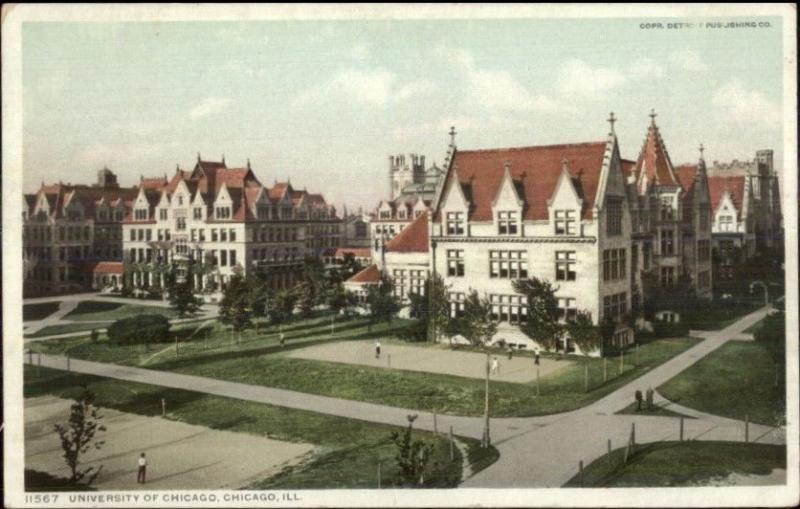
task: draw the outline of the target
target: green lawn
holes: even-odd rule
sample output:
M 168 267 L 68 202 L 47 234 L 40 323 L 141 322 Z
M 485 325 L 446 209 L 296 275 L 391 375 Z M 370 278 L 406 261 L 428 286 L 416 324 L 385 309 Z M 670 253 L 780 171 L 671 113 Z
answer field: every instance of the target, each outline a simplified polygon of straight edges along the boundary
M 67 333 L 89 331 L 96 328 L 104 328 L 110 325 L 113 322 L 76 322 L 78 323 L 73 323 L 54 325 L 45 327 L 34 333 L 30 334 L 26 334 L 23 336 L 34 338 Z
M 255 483 L 252 488 L 280 487 L 285 488 L 370 488 L 377 486 L 377 463 L 382 462 L 382 485 L 388 487 L 397 484 L 397 470 L 394 460 L 396 447 L 391 441 L 391 432 L 401 428 L 274 406 L 219 397 L 188 391 L 127 382 L 42 368 L 40 376 L 36 377 L 36 369 L 26 365 L 24 395 L 28 397 L 50 394 L 62 397 L 75 397 L 80 391 L 80 384 L 85 383 L 97 394 L 97 405 L 143 415 L 160 415 L 162 398 L 167 401 L 168 414 L 167 418 L 217 429 L 261 435 L 280 440 L 317 444 L 317 455 L 305 463 L 283 471 L 274 477 Z M 450 462 L 448 439 L 425 432 L 415 431 L 414 436 L 435 444 L 435 448 L 429 471 L 425 474 L 426 487 L 452 487 L 458 484 L 461 474 L 461 459 L 458 452 L 455 461 Z M 475 471 L 485 467 L 496 459 L 496 450 L 476 457 Z M 474 448 L 478 440 L 459 438 Z
M 764 302 L 760 300 L 743 301 L 738 304 L 708 303 L 704 305 L 697 312 L 684 317 L 691 330 L 719 330 L 727 327 L 731 325 L 742 317 L 762 307 Z
M 81 321 L 113 321 L 142 314 L 160 314 L 170 319 L 176 318 L 176 314 L 172 309 L 165 307 L 135 304 L 125 304 L 117 302 L 107 302 L 90 300 L 80 302 L 74 310 L 64 316 L 64 320 Z
M 745 333 L 754 334 L 759 330 L 762 325 L 764 321 L 764 319 L 760 320 L 743 331 Z
M 786 403 L 783 377 L 779 378 L 776 386 L 776 365 L 769 351 L 763 345 L 753 342 L 730 341 L 657 389 L 661 395 L 677 403 L 702 411 L 736 419 L 744 420 L 746 415 L 753 422 L 769 425 L 778 425 L 784 421 Z
M 31 348 L 47 353 L 67 353 L 74 358 L 131 365 L 343 398 L 448 414 L 482 416 L 484 405 L 484 384 L 483 380 L 440 374 L 407 371 L 294 358 L 284 355 L 289 350 L 337 339 L 368 339 L 378 337 L 389 343 L 395 329 L 406 325 L 408 321 L 396 320 L 392 328 L 382 323 L 369 329 L 364 318 L 341 321 L 336 325 L 337 337 L 330 339 L 330 315 L 295 321 L 282 329 L 286 339 L 285 348 L 278 345 L 278 327 L 272 326 L 249 332 L 239 340 L 217 322 L 193 336 L 192 340 L 180 339 L 177 356 L 174 341 L 148 345 L 118 345 L 102 339 L 95 344 L 86 339 L 72 341 L 66 345 L 63 341 L 46 341 L 33 344 Z M 535 382 L 527 384 L 491 382 L 491 414 L 499 417 L 544 415 L 573 410 L 595 401 L 695 344 L 697 340 L 690 338 L 674 338 L 653 341 L 627 353 L 624 358 L 624 371 L 620 370 L 619 357 L 606 360 L 608 381 L 603 383 L 603 358 L 577 358 L 566 368 L 541 379 L 538 396 Z M 585 391 L 584 366 L 588 367 L 590 391 Z M 189 335 L 198 325 L 174 328 Z
M 59 309 L 61 302 L 59 301 L 52 301 L 48 302 L 32 304 L 23 304 L 23 322 L 42 320 L 55 312 Z
M 606 455 L 602 456 L 584 468 L 582 485 L 579 474 L 572 478 L 564 487 L 653 487 L 693 486 L 716 478 L 725 477 L 733 473 L 759 475 L 768 475 L 775 469 L 786 469 L 786 446 L 753 443 L 685 441 L 681 442 L 662 442 L 638 446 L 626 465 L 622 465 L 624 448 L 612 451 L 610 468 Z
M 92 486 L 87 487 L 83 484 L 74 485 L 69 483 L 68 479 L 53 476 L 47 473 L 34 470 L 25 469 L 24 478 L 25 491 L 39 491 L 43 492 L 66 491 L 94 491 L 97 489 Z

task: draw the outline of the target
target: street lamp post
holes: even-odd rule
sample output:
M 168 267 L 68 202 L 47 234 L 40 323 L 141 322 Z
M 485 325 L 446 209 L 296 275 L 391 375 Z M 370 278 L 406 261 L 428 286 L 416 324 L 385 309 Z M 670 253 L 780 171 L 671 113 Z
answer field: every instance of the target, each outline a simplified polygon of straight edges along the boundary
M 487 448 L 491 445 L 490 436 L 489 403 L 489 389 L 490 367 L 490 353 L 487 352 L 486 363 L 485 392 L 485 422 L 482 440 L 482 448 Z

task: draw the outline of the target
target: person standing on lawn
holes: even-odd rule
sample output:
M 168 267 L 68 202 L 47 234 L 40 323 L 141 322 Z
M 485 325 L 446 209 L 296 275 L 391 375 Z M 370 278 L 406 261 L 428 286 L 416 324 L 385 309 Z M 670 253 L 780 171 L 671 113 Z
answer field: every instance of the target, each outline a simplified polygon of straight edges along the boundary
M 147 462 L 144 451 L 142 452 L 138 460 L 138 464 L 137 483 L 143 484 L 145 483 Z
M 537 347 L 534 351 L 534 362 L 536 366 L 539 366 L 540 364 L 540 355 L 539 350 Z
M 375 351 L 375 355 L 376 359 L 379 359 L 380 358 L 381 350 L 381 346 L 380 341 L 378 341 L 376 342 Z
M 635 393 L 635 398 L 637 406 L 636 410 L 637 412 L 641 411 L 643 396 L 642 398 L 642 393 L 640 390 L 636 390 Z
M 499 373 L 499 362 L 496 356 L 492 358 L 491 367 L 491 374 L 495 374 L 495 375 Z
M 651 411 L 653 408 L 653 404 L 654 390 L 650 387 L 649 387 L 646 392 L 646 407 L 647 411 Z
M 508 349 L 508 360 L 512 360 L 513 356 L 513 349 L 509 344 Z

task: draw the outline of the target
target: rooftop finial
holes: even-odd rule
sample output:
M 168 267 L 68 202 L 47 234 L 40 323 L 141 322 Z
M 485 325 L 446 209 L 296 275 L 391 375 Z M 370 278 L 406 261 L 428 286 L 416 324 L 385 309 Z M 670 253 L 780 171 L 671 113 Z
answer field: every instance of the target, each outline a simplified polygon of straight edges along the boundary
M 613 133 L 615 132 L 614 127 L 614 123 L 618 120 L 615 116 L 613 110 L 610 114 L 609 118 L 606 120 L 609 122 L 611 131 L 609 132 Z
M 247 169 L 249 170 L 251 169 L 251 165 L 249 157 L 247 159 Z M 224 163 L 224 159 L 223 157 L 223 161 Z
M 699 147 L 700 157 L 701 160 L 705 159 L 704 158 L 704 152 L 705 148 L 703 144 L 701 143 Z
M 450 145 L 453 146 L 455 145 L 455 139 L 456 131 L 454 126 L 451 126 L 451 128 L 448 134 L 450 135 Z
M 201 156 L 199 150 L 197 153 L 197 161 L 200 162 L 201 160 Z
M 562 171 L 569 171 L 569 160 L 564 156 L 562 156 L 561 163 L 562 167 Z
M 649 116 L 650 116 L 651 120 L 651 125 L 655 126 L 655 118 L 657 115 L 654 109 L 651 109 Z
M 225 156 L 223 152 L 221 159 L 222 164 L 225 165 Z
M 507 159 L 504 162 L 504 171 L 510 171 L 511 167 L 511 161 Z

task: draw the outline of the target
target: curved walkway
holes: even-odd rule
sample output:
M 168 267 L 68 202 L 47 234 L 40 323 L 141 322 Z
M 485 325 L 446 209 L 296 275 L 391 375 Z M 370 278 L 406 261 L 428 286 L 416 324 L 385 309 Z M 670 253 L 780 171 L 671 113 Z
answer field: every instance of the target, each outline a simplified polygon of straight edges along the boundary
M 41 320 L 24 322 L 24 343 L 54 339 L 59 339 L 86 335 L 90 330 L 77 331 L 44 336 L 34 337 L 29 336 L 49 326 L 82 323 L 63 318 L 76 309 L 81 301 L 98 300 L 105 302 L 167 308 L 172 307 L 168 301 L 160 300 L 146 300 L 111 296 L 99 293 L 84 293 L 59 296 L 46 297 L 24 300 L 22 304 L 35 304 L 56 301 L 60 302 L 59 308 L 50 315 Z M 173 319 L 169 323 L 178 324 L 204 318 L 215 318 L 218 313 L 218 305 L 203 304 L 197 316 L 181 319 Z M 106 327 L 96 327 L 97 332 L 104 332 Z M 114 320 L 105 320 L 110 325 Z
M 706 339 L 696 345 L 592 404 L 577 410 L 548 416 L 517 418 L 497 418 L 491 420 L 491 437 L 501 456 L 496 463 L 465 481 L 464 487 L 560 487 L 576 473 L 579 460 L 586 464 L 606 453 L 608 439 L 614 448 L 625 444 L 634 424 L 637 443 L 678 439 L 679 419 L 654 416 L 614 415 L 630 403 L 635 390 L 658 387 L 722 345 L 765 316 L 768 310 L 764 308 L 746 316 L 730 326 L 719 331 L 692 333 Z M 446 432 L 452 425 L 454 434 L 481 439 L 484 424 L 482 418 L 443 415 L 375 404 L 168 372 L 71 359 L 68 367 L 73 371 L 129 381 L 182 389 L 220 396 L 399 426 L 405 425 L 407 414 L 418 414 L 415 427 L 433 432 L 435 421 L 439 432 Z M 743 422 L 693 411 L 698 418 L 684 420 L 684 439 L 743 441 L 745 437 Z M 765 443 L 785 443 L 785 436 L 769 426 L 750 424 L 750 438 Z M 66 370 L 68 359 L 60 356 L 41 355 L 41 365 Z

